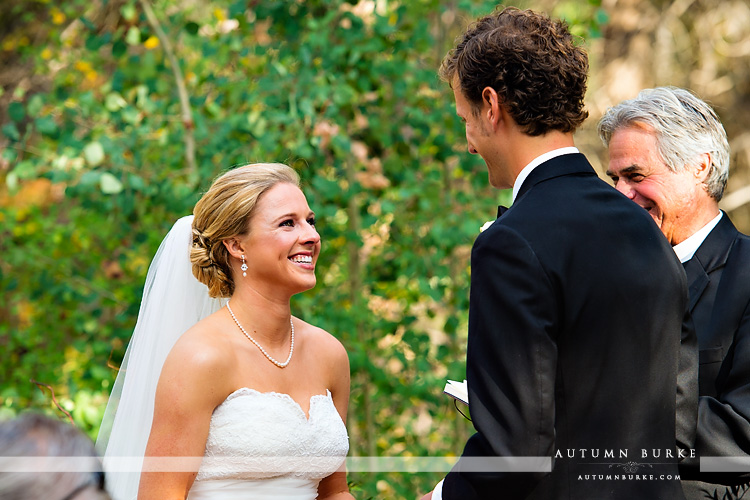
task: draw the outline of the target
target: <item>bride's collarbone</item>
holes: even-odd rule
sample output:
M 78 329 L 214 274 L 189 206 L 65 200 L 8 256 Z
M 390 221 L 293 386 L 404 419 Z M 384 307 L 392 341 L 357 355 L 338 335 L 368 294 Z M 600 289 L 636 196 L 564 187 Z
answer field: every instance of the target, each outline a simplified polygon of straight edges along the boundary
M 258 353 L 237 356 L 238 362 L 232 371 L 234 373 L 233 382 L 234 390 L 244 387 L 262 392 L 273 392 L 286 393 L 294 396 L 293 392 L 301 394 L 325 394 L 327 377 L 323 366 L 307 356 L 297 356 L 296 350 L 289 364 L 284 369 L 273 364 Z
M 295 338 L 294 350 L 288 365 L 282 369 L 266 358 L 259 348 L 243 337 L 244 343 L 235 344 L 232 352 L 233 362 L 229 372 L 233 374 L 231 382 L 228 386 L 226 396 L 244 388 L 263 393 L 275 393 L 288 395 L 304 409 L 308 406 L 310 398 L 317 395 L 326 395 L 329 388 L 327 370 L 322 356 L 316 356 L 314 350 L 308 349 L 303 340 L 299 341 Z M 275 360 L 286 361 L 289 352 L 281 349 L 268 352 Z
M 248 368 L 255 372 L 262 372 L 284 376 L 292 374 L 307 377 L 314 373 L 324 374 L 328 370 L 327 366 L 330 359 L 325 348 L 316 344 L 315 340 L 308 342 L 308 335 L 304 332 L 295 332 L 293 351 L 290 341 L 274 346 L 267 342 L 257 339 L 258 346 L 240 334 L 239 338 L 232 339 L 227 345 L 229 353 L 233 358 L 238 369 Z M 273 361 L 284 364 L 288 359 L 288 364 L 282 368 Z

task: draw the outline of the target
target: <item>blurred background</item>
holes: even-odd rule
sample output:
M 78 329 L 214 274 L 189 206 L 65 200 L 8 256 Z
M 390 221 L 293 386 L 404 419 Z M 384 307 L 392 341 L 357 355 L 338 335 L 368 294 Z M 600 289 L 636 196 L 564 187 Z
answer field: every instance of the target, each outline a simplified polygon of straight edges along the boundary
M 316 289 L 294 298 L 293 313 L 337 335 L 350 353 L 353 390 L 348 421 L 352 456 L 441 456 L 459 454 L 472 428 L 442 392 L 446 378 L 464 379 L 470 248 L 480 227 L 510 195 L 489 189 L 483 161 L 467 153 L 463 126 L 455 114 L 451 90 L 435 76 L 442 57 L 470 21 L 496 7 L 496 2 L 455 0 L 182 0 L 17 0 L 0 2 L 0 419 L 31 409 L 73 420 L 94 439 L 115 376 L 136 319 L 147 268 L 158 244 L 176 219 L 187 213 L 216 176 L 234 164 L 284 161 L 298 170 L 324 242 Z M 723 206 L 742 232 L 750 232 L 750 7 L 745 0 L 539 0 L 514 3 L 566 19 L 590 54 L 591 69 L 587 102 L 590 117 L 576 135 L 577 145 L 603 175 L 607 156 L 596 134 L 596 124 L 605 109 L 649 86 L 674 85 L 689 88 L 714 106 L 728 131 L 733 164 Z M 411 498 L 432 488 L 441 473 L 350 473 L 353 492 L 359 498 Z

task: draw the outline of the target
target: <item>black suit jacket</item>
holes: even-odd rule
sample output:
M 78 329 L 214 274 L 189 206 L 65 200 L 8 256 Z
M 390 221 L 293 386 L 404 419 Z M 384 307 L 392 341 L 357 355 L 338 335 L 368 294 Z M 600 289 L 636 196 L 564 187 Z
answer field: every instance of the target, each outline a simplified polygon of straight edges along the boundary
M 447 500 L 498 499 L 635 500 L 684 498 L 679 484 L 675 446 L 675 398 L 682 324 L 687 306 L 686 276 L 671 247 L 646 212 L 600 179 L 582 154 L 559 156 L 537 167 L 524 182 L 513 206 L 477 238 L 472 251 L 467 375 L 471 416 L 477 432 L 468 440 L 461 459 L 445 479 L 442 496 Z M 475 472 L 466 457 L 555 457 L 551 473 Z M 639 475 L 650 475 L 656 479 L 638 480 Z
M 738 232 L 725 213 L 716 227 L 712 230 L 693 256 L 685 265 L 688 280 L 690 301 L 689 306 L 697 334 L 699 349 L 699 412 L 695 447 L 697 456 L 750 456 L 750 238 Z M 683 478 L 704 480 L 706 484 L 688 484 L 686 490 L 688 498 L 714 498 L 735 498 L 735 493 L 748 488 L 731 488 L 750 479 L 737 474 L 697 474 L 698 460 L 686 462 L 682 472 Z

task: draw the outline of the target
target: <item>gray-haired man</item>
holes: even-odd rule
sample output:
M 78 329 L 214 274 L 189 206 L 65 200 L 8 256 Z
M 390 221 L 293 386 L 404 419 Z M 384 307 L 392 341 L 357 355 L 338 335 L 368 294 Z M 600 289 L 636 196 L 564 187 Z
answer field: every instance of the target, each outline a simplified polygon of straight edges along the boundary
M 729 148 L 725 130 L 711 107 L 688 91 L 670 87 L 643 90 L 638 96 L 609 109 L 599 123 L 599 135 L 609 148 L 609 166 L 607 171 L 617 190 L 648 211 L 672 245 L 686 270 L 690 297 L 689 306 L 699 343 L 699 408 L 695 448 L 697 458 L 703 457 L 702 469 L 713 468 L 717 461 L 706 457 L 750 457 L 750 238 L 738 232 L 728 217 L 718 206 L 727 181 L 729 166 Z M 689 500 L 710 499 L 722 500 L 740 498 L 750 489 L 750 477 L 740 474 L 698 473 L 698 460 L 686 460 L 681 470 L 684 491 Z

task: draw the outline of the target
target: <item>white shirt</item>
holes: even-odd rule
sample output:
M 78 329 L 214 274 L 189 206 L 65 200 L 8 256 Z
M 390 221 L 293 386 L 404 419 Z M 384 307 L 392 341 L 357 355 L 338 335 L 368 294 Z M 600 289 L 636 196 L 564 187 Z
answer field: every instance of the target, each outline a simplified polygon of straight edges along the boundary
M 691 259 L 710 233 L 715 227 L 721 219 L 723 212 L 719 211 L 719 214 L 691 236 L 682 242 L 674 246 L 673 249 L 681 262 L 684 263 Z
M 514 183 L 512 194 L 512 202 L 514 202 L 523 183 L 532 171 L 541 164 L 556 157 L 568 154 L 580 153 L 576 147 L 563 147 L 545 153 L 535 158 L 521 170 Z M 444 480 L 441 480 L 434 489 L 432 495 L 432 500 L 442 500 L 442 489 Z
M 530 173 L 537 167 L 543 163 L 549 160 L 562 155 L 579 153 L 579 150 L 575 147 L 565 147 L 557 149 L 545 153 L 537 157 L 523 168 L 515 180 L 512 193 L 512 202 L 514 202 L 517 196 L 521 186 Z

